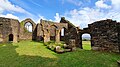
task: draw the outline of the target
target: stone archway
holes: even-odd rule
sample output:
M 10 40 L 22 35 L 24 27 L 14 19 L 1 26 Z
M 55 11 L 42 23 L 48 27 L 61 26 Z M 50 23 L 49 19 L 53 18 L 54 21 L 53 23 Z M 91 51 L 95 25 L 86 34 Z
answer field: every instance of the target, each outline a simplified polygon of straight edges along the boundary
M 13 34 L 10 34 L 9 37 L 9 41 L 13 41 L 14 38 Z
M 79 43 L 78 48 L 79 46 L 82 50 L 83 48 L 82 39 L 82 35 L 86 33 L 90 35 L 91 36 L 90 40 L 91 38 L 90 42 L 91 44 L 91 48 L 93 45 L 92 44 L 92 36 L 89 28 L 83 28 L 83 30 L 79 31 L 78 36 L 78 41 Z
M 91 35 L 88 33 L 83 33 L 81 37 L 82 37 L 82 49 L 89 50 L 91 50 L 92 45 L 91 44 Z
M 32 26 L 32 33 L 34 31 L 36 26 L 35 22 L 34 22 L 29 18 L 26 19 L 22 21 L 24 26 L 24 28 L 26 23 L 30 23 Z
M 33 21 L 29 18 L 26 19 L 21 22 L 22 24 L 21 23 L 22 27 L 21 25 L 22 35 L 21 33 L 22 37 L 20 38 L 29 39 L 35 40 L 37 35 L 37 31 L 36 33 L 37 29 L 36 31 L 36 25 L 34 21 Z M 28 23 L 31 24 L 32 29 L 31 32 L 26 32 L 27 28 L 24 26 Z

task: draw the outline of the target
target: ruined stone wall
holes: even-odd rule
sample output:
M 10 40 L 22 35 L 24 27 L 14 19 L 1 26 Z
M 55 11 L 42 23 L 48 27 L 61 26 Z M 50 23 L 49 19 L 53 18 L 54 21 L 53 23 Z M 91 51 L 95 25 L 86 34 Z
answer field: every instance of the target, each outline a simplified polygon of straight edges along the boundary
M 37 26 L 37 35 L 36 40 L 39 41 L 43 41 L 43 28 L 42 24 L 38 23 Z
M 119 24 L 115 21 L 113 21 L 109 19 L 107 20 L 103 20 L 95 22 L 91 24 L 90 24 L 88 28 L 90 29 L 91 39 L 92 46 L 93 50 L 95 48 L 97 48 L 97 50 L 108 51 L 116 52 L 120 52 L 119 50 L 120 48 L 119 47 L 120 43 L 119 45 L 118 41 L 119 43 L 118 36 L 119 38 L 118 34 L 119 34 L 118 30 L 118 26 Z
M 13 42 L 18 42 L 19 40 L 20 27 L 20 24 L 18 20 L 15 20 L 11 19 L 11 21 L 12 33 L 14 37 L 13 40 Z
M 118 41 L 119 53 L 120 51 L 120 22 L 117 23 L 117 24 L 118 36 Z
M 68 25 L 68 27 L 65 31 L 64 42 L 65 40 L 66 44 L 69 44 L 69 40 L 71 39 L 75 39 L 76 46 L 78 46 L 79 45 L 78 40 L 79 42 L 78 37 L 78 31 L 77 33 L 78 30 L 74 25 L 67 20 L 66 21 L 64 17 L 62 17 L 60 23 L 67 23 Z
M 35 40 L 36 38 L 37 33 L 36 30 L 36 26 L 35 22 L 34 22 L 29 18 L 26 19 L 22 21 L 21 20 L 20 27 L 20 39 L 23 40 L 21 39 L 28 40 L 28 39 L 31 40 Z M 25 26 L 26 22 L 27 24 L 29 21 L 32 25 L 32 32 L 27 32 Z
M 43 20 L 39 21 L 42 23 L 38 24 L 37 31 L 37 37 L 38 37 L 42 36 L 46 41 L 55 40 L 57 39 L 56 36 L 58 35 L 58 41 L 60 37 L 59 38 L 61 29 L 66 28 L 67 28 L 68 25 L 65 23 L 60 23 L 49 21 Z M 60 33 L 58 34 L 57 34 L 55 33 Z M 39 31 L 38 29 L 39 27 Z
M 18 35 L 19 31 L 19 21 L 14 19 L 6 18 L 0 17 L 0 42 L 9 42 L 9 35 L 12 34 L 13 36 L 13 42 L 18 42 L 19 36 L 18 38 L 19 33 Z

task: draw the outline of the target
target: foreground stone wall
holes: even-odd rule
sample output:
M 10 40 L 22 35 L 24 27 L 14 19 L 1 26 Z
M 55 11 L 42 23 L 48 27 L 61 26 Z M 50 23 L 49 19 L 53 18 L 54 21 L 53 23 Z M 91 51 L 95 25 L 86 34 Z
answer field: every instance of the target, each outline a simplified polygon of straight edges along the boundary
M 97 21 L 93 23 L 88 25 L 88 28 L 84 28 L 83 30 L 79 32 L 80 37 L 82 37 L 81 34 L 85 33 L 89 33 L 91 36 L 91 46 L 93 50 L 109 51 L 112 52 L 120 52 L 119 34 L 120 32 L 119 33 L 120 27 L 120 23 L 119 23 L 115 21 L 110 20 L 112 19 L 109 19 L 105 20 Z M 79 44 L 82 45 L 82 43 Z

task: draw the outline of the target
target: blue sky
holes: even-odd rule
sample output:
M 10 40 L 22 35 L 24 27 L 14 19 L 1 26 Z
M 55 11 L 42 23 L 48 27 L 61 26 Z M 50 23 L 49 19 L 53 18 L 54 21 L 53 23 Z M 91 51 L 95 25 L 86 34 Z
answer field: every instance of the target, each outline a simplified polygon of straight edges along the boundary
M 24 20 L 25 18 L 29 18 L 33 19 L 36 23 L 39 23 L 39 20 L 42 19 L 49 20 L 57 22 L 59 22 L 61 17 L 65 17 L 66 19 L 70 21 L 75 25 L 81 27 L 79 28 L 83 28 L 87 27 L 87 25 L 94 22 L 95 21 L 106 19 L 111 19 L 115 20 L 120 21 L 119 16 L 120 18 L 120 0 L 0 0 L 0 15 L 1 17 L 14 18 L 19 20 L 20 21 Z

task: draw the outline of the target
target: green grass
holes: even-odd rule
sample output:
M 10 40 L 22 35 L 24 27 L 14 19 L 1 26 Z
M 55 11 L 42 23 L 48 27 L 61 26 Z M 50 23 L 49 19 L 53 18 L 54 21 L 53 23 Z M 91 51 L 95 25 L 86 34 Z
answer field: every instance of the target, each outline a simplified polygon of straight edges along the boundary
M 87 50 L 91 50 L 91 42 L 89 41 L 82 41 L 83 47 L 82 45 L 83 49 Z
M 43 43 L 36 42 L 30 41 L 21 41 L 18 43 L 10 43 L 0 44 L 0 67 L 117 67 L 117 60 L 120 60 L 120 54 L 110 53 L 94 51 L 86 50 L 82 50 L 78 48 L 77 47 L 77 51 L 64 53 L 62 54 L 57 54 L 50 50 L 46 48 L 47 47 L 43 45 Z

